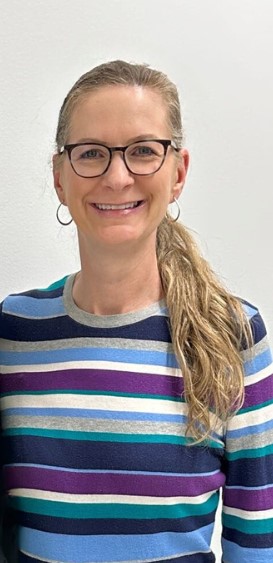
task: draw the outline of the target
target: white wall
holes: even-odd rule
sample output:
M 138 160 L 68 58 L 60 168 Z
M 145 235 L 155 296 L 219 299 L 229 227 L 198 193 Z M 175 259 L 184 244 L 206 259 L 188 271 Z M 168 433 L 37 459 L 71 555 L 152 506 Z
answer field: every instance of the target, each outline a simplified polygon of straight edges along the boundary
M 273 125 L 273 6 L 271 0 L 189 0 L 33 0 L 1 0 L 0 41 L 1 71 L 0 75 L 1 105 L 0 111 L 1 151 L 0 217 L 1 267 L 0 296 L 35 286 L 44 286 L 78 267 L 76 235 L 72 227 L 60 227 L 55 218 L 57 203 L 51 178 L 50 163 L 58 111 L 65 94 L 78 76 L 100 62 L 116 58 L 148 63 L 168 73 L 180 89 L 187 133 L 187 144 L 191 153 L 191 168 L 184 194 L 181 198 L 183 221 L 195 231 L 205 254 L 231 290 L 260 306 L 273 335 L 273 268 L 271 255 L 272 173 L 273 149 L 272 137 Z

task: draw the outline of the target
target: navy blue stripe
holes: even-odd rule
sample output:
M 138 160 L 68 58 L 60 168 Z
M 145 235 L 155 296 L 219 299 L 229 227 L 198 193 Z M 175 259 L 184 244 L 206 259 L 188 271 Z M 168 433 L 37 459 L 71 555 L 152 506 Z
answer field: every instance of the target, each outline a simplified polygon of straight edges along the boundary
M 156 561 L 156 563 L 215 563 L 215 558 L 214 554 L 211 552 L 206 554 L 202 553 L 198 553 L 190 555 L 183 556 L 173 559 L 164 560 Z
M 147 534 L 147 520 L 133 519 L 71 519 L 41 515 L 37 518 L 37 514 L 18 512 L 14 517 L 20 525 L 42 531 L 54 533 L 62 533 L 76 535 L 103 535 L 108 534 L 120 535 Z M 203 516 L 199 516 L 175 519 L 149 519 L 149 534 L 164 532 L 176 532 L 183 533 L 190 532 L 214 523 L 215 513 L 213 512 Z
M 249 322 L 253 338 L 253 343 L 255 344 L 261 341 L 266 335 L 267 334 L 265 325 L 263 320 L 258 310 L 251 305 L 251 304 L 246 301 L 242 299 L 240 299 L 241 302 L 244 306 L 244 304 L 251 309 L 253 309 L 257 311 L 251 318 Z M 246 350 L 249 346 L 244 337 L 243 336 L 241 343 L 241 350 Z
M 198 473 L 219 471 L 221 456 L 221 448 L 193 447 L 174 444 L 142 443 L 127 443 L 123 444 L 107 442 L 82 442 L 75 440 L 70 440 L 33 436 L 5 436 L 3 440 L 3 451 L 4 463 L 29 463 L 50 465 L 60 467 L 74 468 L 76 459 L 78 469 L 106 469 L 116 470 L 153 471 L 173 473 Z
M 224 528 L 222 535 L 227 541 L 233 542 L 243 547 L 250 548 L 259 549 L 268 548 L 272 548 L 273 542 L 273 533 L 261 534 L 246 534 L 234 529 Z
M 257 473 L 257 458 L 243 458 L 228 462 L 224 468 L 224 472 L 226 475 L 226 485 L 228 486 L 259 487 L 273 483 L 272 482 L 273 454 L 266 456 L 263 460 L 263 471 L 261 467 Z
M 78 323 L 68 316 L 63 316 L 56 318 L 44 319 L 27 319 L 2 313 L 0 320 L 0 337 L 9 340 L 35 342 L 47 340 L 60 340 L 60 334 L 63 339 L 87 337 L 106 338 L 123 338 L 135 340 L 135 339 L 156 340 L 163 342 L 171 342 L 168 320 L 165 316 L 154 316 L 137 322 L 132 324 L 120 327 L 104 328 L 92 327 Z
M 20 296 L 25 297 L 29 297 L 41 300 L 44 299 L 48 299 L 52 298 L 53 299 L 62 296 L 64 288 L 64 284 L 58 288 L 50 290 L 46 289 L 33 289 L 18 293 L 12 293 L 8 296 L 11 297 L 18 297 Z
M 258 313 L 252 317 L 250 322 L 254 341 L 255 344 L 261 341 L 266 335 L 266 330 L 264 322 L 259 313 Z

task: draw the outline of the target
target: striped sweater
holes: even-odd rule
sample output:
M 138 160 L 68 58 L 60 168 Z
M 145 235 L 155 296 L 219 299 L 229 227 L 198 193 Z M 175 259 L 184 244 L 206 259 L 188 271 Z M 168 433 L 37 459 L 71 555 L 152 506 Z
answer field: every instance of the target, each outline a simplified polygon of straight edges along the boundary
M 173 352 L 168 323 L 168 314 L 163 301 L 133 313 L 100 317 L 79 310 L 72 299 L 73 274 L 44 290 L 34 290 L 8 297 L 2 304 L 0 319 L 1 461 L 5 508 L 3 546 L 9 529 L 14 525 L 13 554 L 8 560 L 23 563 L 47 562 L 72 563 L 212 563 L 215 559 L 210 546 L 219 494 L 223 490 L 223 561 L 227 563 L 263 563 L 273 561 L 273 384 L 271 356 L 267 342 L 264 324 L 256 308 L 244 302 L 244 306 L 251 321 L 255 344 L 253 353 L 243 350 L 246 392 L 244 406 L 218 434 L 213 435 L 209 443 L 194 446 L 186 435 L 187 405 L 183 399 L 183 379 Z

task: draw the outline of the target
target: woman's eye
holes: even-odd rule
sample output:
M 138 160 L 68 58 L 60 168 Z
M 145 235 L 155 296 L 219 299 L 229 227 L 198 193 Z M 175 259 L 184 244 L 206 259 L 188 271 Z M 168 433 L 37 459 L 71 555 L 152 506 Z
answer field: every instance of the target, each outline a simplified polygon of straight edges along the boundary
M 90 161 L 103 159 L 108 158 L 108 153 L 106 149 L 102 146 L 93 145 L 81 146 L 79 145 L 74 148 L 71 155 L 73 160 L 85 160 Z
M 91 150 L 84 151 L 80 156 L 81 159 L 95 159 L 100 157 L 100 154 L 98 150 L 94 149 L 89 149 Z
M 138 146 L 133 149 L 131 153 L 134 156 L 150 156 L 154 154 L 154 152 L 151 147 L 147 146 Z

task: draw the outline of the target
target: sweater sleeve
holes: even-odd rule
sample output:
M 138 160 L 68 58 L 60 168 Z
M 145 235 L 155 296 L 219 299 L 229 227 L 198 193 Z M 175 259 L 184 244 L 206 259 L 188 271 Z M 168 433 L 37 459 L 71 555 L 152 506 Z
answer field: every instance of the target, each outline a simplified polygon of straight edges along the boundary
M 5 549 L 6 539 L 6 531 L 4 528 L 4 524 L 5 504 L 6 506 L 5 500 L 3 478 L 3 459 L 4 455 L 3 442 L 2 430 L 1 409 L 0 412 L 0 563 L 7 563 L 7 559 L 4 553 Z M 3 324 L 2 317 L 2 302 L 0 305 L 0 365 L 1 363 L 1 348 L 2 328 Z M 1 391 L 1 385 L 0 388 Z
M 243 406 L 228 424 L 226 436 L 225 465 L 226 481 L 223 493 L 223 510 L 222 514 L 223 532 L 222 537 L 223 563 L 267 563 L 273 560 L 273 382 L 272 357 L 264 323 L 258 311 L 248 304 L 244 304 L 250 320 L 254 341 L 253 348 L 242 351 L 245 374 L 245 397 Z
M 1 416 L 1 411 L 0 413 L 0 563 L 4 563 L 5 560 L 4 557 L 2 549 L 3 549 L 3 520 L 4 504 L 3 483 L 2 475 L 3 459 L 3 450 L 2 437 Z M 1 324 L 2 303 L 0 304 L 0 326 Z M 1 348 L 0 350 L 0 356 L 1 354 Z
M 3 491 L 2 472 L 2 455 L 3 451 L 2 446 L 2 438 L 1 421 L 1 417 L 0 420 L 0 474 L 1 478 L 0 485 L 0 563 L 7 563 L 6 559 L 3 552 L 3 524 L 4 504 L 4 495 Z

